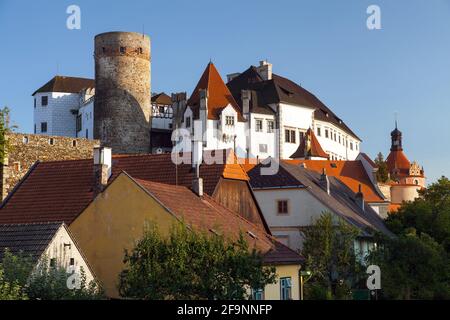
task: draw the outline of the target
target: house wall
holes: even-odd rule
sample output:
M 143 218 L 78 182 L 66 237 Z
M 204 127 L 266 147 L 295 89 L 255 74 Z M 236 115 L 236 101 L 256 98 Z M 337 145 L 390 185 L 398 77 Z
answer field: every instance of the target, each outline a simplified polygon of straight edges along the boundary
M 70 226 L 71 230 L 93 269 L 96 275 L 103 285 L 106 295 L 110 297 L 118 297 L 118 276 L 124 268 L 123 261 L 125 250 L 131 250 L 138 240 L 142 238 L 145 225 L 150 222 L 156 223 L 161 233 L 169 232 L 171 225 L 175 222 L 175 218 L 169 214 L 152 198 L 125 175 L 120 175 L 115 181 L 88 206 Z
M 279 133 L 281 137 L 280 141 L 282 141 L 282 153 L 280 157 L 283 159 L 289 159 L 292 154 L 297 150 L 300 144 L 300 132 L 306 132 L 308 128 L 312 127 L 313 119 L 313 115 L 314 109 L 304 107 L 296 105 L 292 105 L 280 103 L 279 105 L 281 118 L 281 127 Z M 292 129 L 296 131 L 296 139 L 295 143 L 290 143 L 285 141 L 285 129 Z
M 77 93 L 69 93 L 50 92 L 46 93 L 36 93 L 33 98 L 36 99 L 36 106 L 34 109 L 34 124 L 37 128 L 35 133 L 58 136 L 76 137 L 76 115 L 70 110 L 78 110 L 79 106 L 79 101 L 80 95 Z M 48 96 L 48 106 L 42 106 L 41 102 L 42 100 L 42 96 Z M 41 132 L 41 122 L 47 122 L 47 132 Z
M 81 275 L 81 268 L 85 273 L 86 277 L 86 281 L 88 284 L 95 279 L 94 275 L 90 267 L 75 243 L 67 231 L 64 226 L 61 226 L 50 243 L 48 247 L 44 252 L 42 258 L 48 258 L 47 263 L 51 259 L 55 259 L 59 265 L 67 270 L 70 264 L 70 259 L 73 258 L 74 260 L 75 272 Z
M 77 133 L 77 137 L 81 138 L 90 139 L 94 139 L 93 131 L 94 129 L 94 103 L 93 99 L 86 104 L 80 107 L 78 113 L 81 117 L 81 124 L 82 122 L 81 130 Z
M 290 277 L 291 279 L 292 286 L 291 290 L 292 294 L 292 300 L 300 300 L 300 287 L 299 274 L 300 266 L 286 265 L 276 266 L 276 272 L 277 276 L 276 283 L 267 285 L 265 288 L 264 293 L 265 300 L 280 300 L 281 296 L 281 289 L 279 279 L 285 277 Z
M 3 200 L 7 195 L 27 172 L 36 161 L 57 161 L 62 160 L 85 159 L 93 157 L 93 149 L 95 145 L 99 145 L 99 141 L 55 136 L 14 133 L 6 135 L 10 145 L 10 148 L 2 164 L 0 162 L 0 186 Z M 50 144 L 50 139 L 53 139 L 53 145 Z
M 212 197 L 218 202 L 230 210 L 239 214 L 248 220 L 264 228 L 257 205 L 251 193 L 251 190 L 246 181 L 234 180 L 221 178 Z
M 142 238 L 145 225 L 150 222 L 155 223 L 162 234 L 168 234 L 173 224 L 178 221 L 157 202 L 125 175 L 121 175 L 86 208 L 70 226 L 70 230 L 75 236 L 77 241 L 103 287 L 107 296 L 112 297 L 119 297 L 117 286 L 119 273 L 124 269 L 123 259 L 125 250 L 131 250 L 138 240 Z M 299 295 L 298 282 L 298 265 L 275 266 L 278 277 L 291 277 L 293 286 L 292 291 L 293 299 L 298 299 Z M 268 285 L 265 289 L 265 299 L 280 299 L 280 289 L 279 284 Z
M 339 128 L 328 122 L 314 120 L 314 128 L 316 136 L 324 151 L 331 155 L 338 160 L 355 160 L 360 152 L 360 145 L 361 141 L 350 135 Z M 328 130 L 328 138 L 326 137 L 325 130 Z M 320 134 L 319 136 L 318 129 L 320 127 Z M 336 141 L 334 138 L 334 134 L 336 134 Z M 341 142 L 339 144 L 339 137 L 341 138 Z M 351 148 L 351 144 L 353 144 L 353 151 Z
M 291 189 L 280 189 L 254 190 L 254 193 L 265 219 L 273 235 L 292 249 L 298 251 L 302 248 L 303 241 L 300 230 L 303 227 L 311 225 L 315 219 L 319 218 L 323 212 L 330 210 L 304 189 L 293 188 Z M 289 214 L 285 215 L 281 215 L 277 213 L 277 200 L 288 200 Z
M 276 130 L 275 117 L 271 115 L 252 113 L 251 112 L 250 117 L 251 124 L 250 124 L 249 134 L 251 135 L 250 140 L 250 158 L 257 158 L 264 159 L 270 157 L 276 157 L 276 138 Z M 256 120 L 258 119 L 262 120 L 263 125 L 262 132 L 256 131 Z M 271 133 L 268 132 L 268 121 L 274 121 L 274 131 Z M 267 152 L 263 152 L 259 149 L 261 144 L 267 146 Z M 249 126 L 247 123 L 246 127 L 248 128 Z

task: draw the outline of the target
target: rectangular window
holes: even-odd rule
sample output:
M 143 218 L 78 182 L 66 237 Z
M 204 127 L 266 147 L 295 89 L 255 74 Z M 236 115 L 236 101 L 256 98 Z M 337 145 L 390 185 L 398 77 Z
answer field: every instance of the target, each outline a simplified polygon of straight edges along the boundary
M 259 152 L 262 153 L 267 153 L 268 146 L 266 145 L 268 144 L 259 144 Z
M 36 98 L 34 98 L 34 108 L 36 108 Z
M 50 267 L 56 267 L 56 259 L 55 258 L 51 258 L 50 261 Z
M 262 289 L 252 289 L 252 300 L 264 300 L 264 290 Z
M 234 116 L 226 116 L 225 119 L 225 125 L 230 126 L 234 126 L 235 122 L 235 120 Z
M 280 278 L 280 299 L 283 300 L 292 300 L 292 284 L 291 277 L 286 277 L 284 278 Z
M 353 142 L 350 142 L 350 149 L 353 150 Z
M 42 96 L 41 99 L 41 106 L 47 106 L 48 104 L 48 96 Z
M 285 142 L 290 143 L 296 143 L 296 132 L 295 130 L 287 129 L 285 131 Z
M 34 134 L 38 133 L 37 132 L 36 124 L 34 124 Z
M 305 132 L 301 131 L 299 131 L 299 140 L 300 144 L 302 143 L 305 137 Z
M 274 131 L 274 121 L 272 120 L 267 120 L 267 132 L 269 133 L 273 133 Z
M 88 129 L 86 129 L 85 134 L 85 138 L 88 139 L 89 139 L 89 133 Z
M 81 131 L 82 129 L 82 115 L 78 115 L 76 121 L 76 129 L 77 133 Z
M 160 115 L 164 115 L 165 111 L 165 110 L 164 106 L 159 106 L 158 109 Z
M 328 129 L 325 129 L 325 138 L 329 138 L 329 133 Z
M 255 129 L 256 132 L 262 132 L 263 130 L 263 120 L 259 119 L 256 119 L 255 122 L 256 122 Z
M 277 200 L 277 214 L 282 214 L 284 215 L 289 214 L 289 205 L 288 200 Z
M 321 129 L 319 126 L 317 129 L 317 135 L 320 136 L 321 136 Z
M 121 54 L 125 54 L 126 50 L 126 48 L 124 47 L 120 47 L 120 52 Z
M 187 117 L 186 120 L 186 128 L 190 128 L 191 126 L 191 117 Z
M 41 125 L 41 133 L 46 133 L 47 131 L 47 122 L 42 122 Z
M 73 266 L 75 265 L 75 261 L 74 258 L 70 258 L 70 265 Z

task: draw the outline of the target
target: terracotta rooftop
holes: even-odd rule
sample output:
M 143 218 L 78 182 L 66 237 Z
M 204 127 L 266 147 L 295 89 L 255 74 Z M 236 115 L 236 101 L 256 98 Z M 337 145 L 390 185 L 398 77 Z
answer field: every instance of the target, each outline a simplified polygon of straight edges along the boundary
M 52 92 L 73 93 L 78 93 L 84 89 L 91 88 L 95 88 L 95 80 L 91 79 L 74 77 L 60 76 L 56 76 L 53 78 L 43 86 L 37 90 L 31 95 L 41 92 Z
M 24 223 L 58 221 L 64 221 L 68 226 L 93 199 L 93 185 L 94 179 L 92 158 L 83 160 L 77 160 L 46 162 L 38 162 L 30 169 L 28 173 L 2 203 L 0 209 L 0 223 Z M 181 164 L 177 166 L 171 161 L 171 154 L 149 154 L 145 155 L 125 155 L 113 156 L 112 173 L 111 181 L 123 171 L 138 179 L 148 180 L 161 183 L 191 187 L 194 173 L 190 164 Z M 204 192 L 212 196 L 221 177 L 229 179 L 248 181 L 249 177 L 239 164 L 227 163 L 226 159 L 235 159 L 234 153 L 229 150 L 223 153 L 224 164 L 214 164 L 208 165 L 204 163 L 200 167 L 200 175 L 204 181 Z
M 310 157 L 318 157 L 328 159 L 329 155 L 323 150 L 320 144 L 313 131 L 310 127 L 305 134 L 305 138 L 301 142 L 298 149 L 289 157 L 292 159 L 307 159 Z
M 195 118 L 198 118 L 200 98 L 200 89 L 207 89 L 208 93 L 208 101 L 207 105 L 208 111 L 208 119 L 217 120 L 219 119 L 220 113 L 229 103 L 237 112 L 239 121 L 244 121 L 239 107 L 228 88 L 223 81 L 219 73 L 211 61 L 207 66 L 205 70 L 186 104 L 193 109 Z
M 409 175 L 410 166 L 410 162 L 405 155 L 402 150 L 394 150 L 396 151 L 391 151 L 386 160 L 387 165 L 388 169 L 391 174 L 396 170 L 399 170 L 399 174 L 396 174 L 402 176 Z
M 161 93 L 153 95 L 151 98 L 151 102 L 163 105 L 171 105 L 172 103 L 171 97 L 166 94 L 163 92 L 161 92 Z
M 181 221 L 200 231 L 222 235 L 228 239 L 237 240 L 242 233 L 250 247 L 258 250 L 267 256 L 267 262 L 272 264 L 293 263 L 301 263 L 302 257 L 292 250 L 285 247 L 268 234 L 263 230 L 240 216 L 224 207 L 207 195 L 199 197 L 188 188 L 183 186 L 177 186 L 157 183 L 139 179 L 133 179 L 168 209 L 173 214 Z

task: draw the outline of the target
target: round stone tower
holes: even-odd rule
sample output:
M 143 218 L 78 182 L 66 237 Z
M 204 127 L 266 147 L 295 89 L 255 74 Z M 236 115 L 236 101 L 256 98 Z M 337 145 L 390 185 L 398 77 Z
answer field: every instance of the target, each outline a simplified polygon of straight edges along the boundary
M 150 153 L 151 109 L 151 88 L 150 37 L 139 33 L 123 32 L 109 32 L 100 34 L 95 37 L 95 89 L 94 112 L 94 138 L 99 139 L 104 146 L 112 148 L 113 153 Z

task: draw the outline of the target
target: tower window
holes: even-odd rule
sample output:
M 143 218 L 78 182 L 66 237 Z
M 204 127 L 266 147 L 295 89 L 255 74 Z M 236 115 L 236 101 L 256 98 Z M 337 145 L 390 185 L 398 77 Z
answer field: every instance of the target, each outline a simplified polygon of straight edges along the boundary
M 49 144 L 52 145 L 54 145 L 54 138 L 50 138 L 49 140 Z
M 106 48 L 104 47 L 102 47 L 102 52 L 105 53 L 106 53 Z
M 28 144 L 29 143 L 29 139 L 26 135 L 24 138 L 23 136 L 23 142 L 24 144 Z
M 34 98 L 34 108 L 36 108 L 36 98 Z
M 77 140 L 73 140 L 72 143 L 72 147 L 77 147 Z
M 41 125 L 41 133 L 47 133 L 47 122 L 42 122 Z
M 126 47 L 120 47 L 120 52 L 121 54 L 125 54 L 126 50 Z
M 138 50 L 139 54 L 143 54 L 143 50 L 141 46 Z
M 41 106 L 47 106 L 48 104 L 48 96 L 42 96 L 41 99 Z

